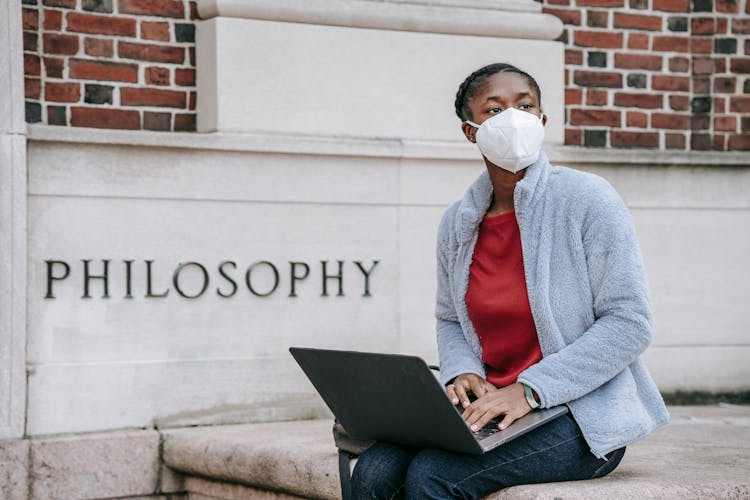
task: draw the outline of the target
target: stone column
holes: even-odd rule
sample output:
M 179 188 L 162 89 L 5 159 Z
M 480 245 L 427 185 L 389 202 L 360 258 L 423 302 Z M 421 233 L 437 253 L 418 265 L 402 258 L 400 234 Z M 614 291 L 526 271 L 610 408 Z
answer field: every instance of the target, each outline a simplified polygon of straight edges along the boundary
M 26 129 L 24 105 L 22 31 L 21 18 L 21 2 L 10 0 L 0 0 L 0 98 L 0 439 L 18 438 L 24 435 L 26 385 L 25 370 L 26 316 Z

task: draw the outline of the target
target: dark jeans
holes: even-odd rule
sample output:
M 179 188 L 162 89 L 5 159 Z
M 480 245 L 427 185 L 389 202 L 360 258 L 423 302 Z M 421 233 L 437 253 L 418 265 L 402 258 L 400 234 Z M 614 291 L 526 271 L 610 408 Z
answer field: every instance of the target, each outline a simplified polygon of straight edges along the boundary
M 455 498 L 476 499 L 506 487 L 521 484 L 590 479 L 604 476 L 616 468 L 625 453 L 624 447 L 607 455 L 607 460 L 596 458 L 591 452 L 573 418 L 566 414 L 525 435 L 482 455 L 470 455 L 434 449 L 414 449 L 386 443 L 378 443 L 369 448 L 358 460 L 352 476 L 352 499 L 444 499 Z

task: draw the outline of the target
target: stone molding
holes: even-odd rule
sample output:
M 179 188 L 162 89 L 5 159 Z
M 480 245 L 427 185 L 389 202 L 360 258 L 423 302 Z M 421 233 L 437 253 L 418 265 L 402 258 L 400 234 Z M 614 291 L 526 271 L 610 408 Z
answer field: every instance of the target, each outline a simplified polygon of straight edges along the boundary
M 521 0 L 503 2 L 502 7 L 488 8 L 463 7 L 365 0 L 307 0 L 303 3 L 296 0 L 258 0 L 251 2 L 243 0 L 198 0 L 198 11 L 201 18 L 228 17 L 348 27 L 463 35 L 546 40 L 554 40 L 562 33 L 563 25 L 559 18 L 541 13 L 541 6 L 533 1 Z
M 23 98 L 24 94 L 22 47 L 21 4 L 8 0 L 0 0 L 0 85 L 4 90 L 0 95 L 0 276 L 0 381 L 0 439 L 20 437 L 24 434 L 26 385 L 25 370 L 26 318 L 26 129 Z
M 88 129 L 76 129 L 30 124 L 28 138 L 33 141 L 176 148 L 228 151 L 242 151 L 268 153 L 422 159 L 477 160 L 479 155 L 473 146 L 461 141 L 437 142 L 410 140 L 353 138 L 318 136 L 286 136 L 278 134 L 246 133 L 177 133 Z M 544 148 L 553 162 L 562 164 L 712 166 L 717 167 L 750 167 L 750 160 L 744 152 L 681 152 L 644 149 L 592 149 L 547 144 Z

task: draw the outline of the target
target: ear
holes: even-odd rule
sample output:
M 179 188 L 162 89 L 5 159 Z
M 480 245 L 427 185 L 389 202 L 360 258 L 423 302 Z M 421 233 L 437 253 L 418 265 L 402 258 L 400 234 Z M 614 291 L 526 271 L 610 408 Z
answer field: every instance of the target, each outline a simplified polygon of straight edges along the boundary
M 476 142 L 475 136 L 477 128 L 465 122 L 461 122 L 461 129 L 463 133 L 469 142 L 474 143 Z
M 547 120 L 547 114 L 543 113 L 542 114 L 542 122 L 543 126 L 546 126 Z

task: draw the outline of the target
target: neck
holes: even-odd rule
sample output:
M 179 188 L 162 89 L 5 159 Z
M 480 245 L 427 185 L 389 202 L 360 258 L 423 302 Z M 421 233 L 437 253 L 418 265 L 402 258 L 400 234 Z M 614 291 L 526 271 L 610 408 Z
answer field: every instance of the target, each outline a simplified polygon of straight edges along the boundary
M 486 215 L 492 216 L 497 215 L 514 210 L 514 191 L 516 184 L 525 176 L 526 168 L 514 174 L 508 171 L 498 167 L 485 160 L 488 171 L 493 188 L 493 199 L 488 210 Z

